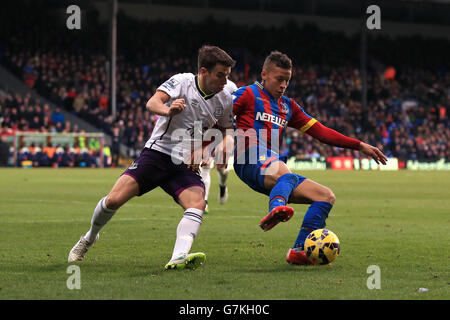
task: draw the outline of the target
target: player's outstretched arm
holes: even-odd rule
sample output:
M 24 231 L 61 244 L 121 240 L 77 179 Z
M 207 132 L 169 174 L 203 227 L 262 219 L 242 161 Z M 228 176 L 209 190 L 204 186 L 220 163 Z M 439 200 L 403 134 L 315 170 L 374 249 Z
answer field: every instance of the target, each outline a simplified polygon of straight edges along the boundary
M 377 164 L 381 163 L 385 165 L 387 161 L 386 156 L 377 148 L 361 141 L 348 137 L 336 131 L 325 126 L 318 122 L 316 122 L 305 132 L 308 134 L 322 142 L 333 146 L 358 150 L 364 154 L 371 157 L 375 160 Z
M 170 107 L 168 107 L 164 104 L 170 100 L 170 96 L 166 93 L 162 91 L 158 91 L 148 100 L 146 107 L 149 111 L 157 115 L 170 117 L 178 114 L 183 111 L 186 105 L 184 99 L 175 99 L 172 103 Z

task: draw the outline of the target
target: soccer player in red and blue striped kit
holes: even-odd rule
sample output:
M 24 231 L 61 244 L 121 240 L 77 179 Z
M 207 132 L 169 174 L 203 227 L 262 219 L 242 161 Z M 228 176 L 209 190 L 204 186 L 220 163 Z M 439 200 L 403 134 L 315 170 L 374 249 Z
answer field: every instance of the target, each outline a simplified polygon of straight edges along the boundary
M 261 74 L 262 81 L 251 85 L 242 87 L 233 93 L 233 110 L 236 122 L 236 139 L 234 169 L 239 178 L 256 191 L 269 196 L 269 213 L 260 221 L 260 227 L 265 231 L 272 229 L 277 223 L 288 221 L 294 213 L 294 209 L 287 203 L 306 204 L 311 204 L 305 215 L 298 236 L 293 246 L 287 253 L 287 263 L 302 265 L 311 264 L 304 251 L 304 243 L 307 236 L 313 230 L 324 228 L 326 224 L 326 219 L 335 201 L 335 196 L 329 188 L 290 171 L 286 164 L 286 157 L 279 153 L 287 127 L 292 127 L 317 139 L 322 142 L 333 146 L 358 150 L 373 159 L 378 163 L 386 164 L 387 158 L 378 148 L 352 138 L 347 137 L 323 125 L 304 111 L 294 100 L 283 95 L 290 81 L 292 72 L 292 61 L 287 55 L 273 50 L 265 60 Z

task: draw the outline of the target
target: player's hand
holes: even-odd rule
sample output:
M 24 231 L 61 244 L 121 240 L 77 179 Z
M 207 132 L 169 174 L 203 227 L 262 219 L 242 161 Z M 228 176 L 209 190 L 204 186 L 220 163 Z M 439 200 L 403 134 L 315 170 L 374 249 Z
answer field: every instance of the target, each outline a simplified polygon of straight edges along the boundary
M 384 165 L 386 165 L 387 161 L 387 159 L 385 155 L 377 148 L 368 144 L 361 142 L 359 148 L 360 152 L 364 154 L 373 158 L 378 165 L 380 162 Z
M 168 111 L 168 115 L 167 116 L 171 117 L 181 113 L 184 109 L 186 107 L 185 100 L 183 99 L 177 99 L 173 101 Z
M 223 141 L 216 147 L 212 153 L 213 158 L 214 157 L 215 161 L 215 165 L 216 169 L 227 169 L 228 165 L 228 161 L 229 159 L 232 155 L 234 142 L 232 137 L 227 135 L 225 135 L 225 137 Z
M 207 166 L 207 163 L 203 160 L 202 159 L 200 164 L 196 163 L 192 163 L 187 165 L 188 168 L 193 171 L 198 172 L 199 172 L 200 168 L 200 167 L 204 167 Z
M 218 169 L 227 169 L 228 165 L 229 164 L 225 163 L 223 164 L 215 164 L 215 167 Z
M 203 167 L 207 165 L 207 163 L 203 157 L 203 148 L 200 148 L 192 152 L 191 153 L 190 163 L 186 166 L 191 170 L 199 173 L 200 167 Z

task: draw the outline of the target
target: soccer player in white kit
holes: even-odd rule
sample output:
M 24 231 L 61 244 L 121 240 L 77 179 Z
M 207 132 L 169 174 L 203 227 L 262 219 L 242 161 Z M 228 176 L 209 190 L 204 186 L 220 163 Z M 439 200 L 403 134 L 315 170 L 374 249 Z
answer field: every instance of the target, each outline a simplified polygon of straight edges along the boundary
M 201 162 L 196 162 L 191 148 L 198 136 L 199 122 L 201 138 L 205 130 L 214 126 L 224 131 L 233 127 L 232 116 L 232 97 L 228 91 L 223 90 L 228 82 L 228 77 L 235 62 L 226 52 L 216 46 L 204 46 L 198 50 L 198 74 L 185 73 L 175 75 L 161 85 L 147 103 L 147 109 L 160 116 L 150 138 L 138 158 L 123 173 L 107 195 L 99 201 L 92 216 L 90 230 L 82 236 L 69 253 L 68 262 L 81 261 L 85 258 L 86 252 L 97 240 L 100 231 L 119 208 L 133 197 L 142 195 L 159 186 L 175 200 L 184 210 L 184 215 L 177 227 L 175 243 L 171 259 L 166 265 L 165 270 L 190 268 L 195 269 L 206 261 L 205 253 L 189 253 L 195 238 L 199 231 L 205 207 L 204 194 L 204 184 L 198 172 Z M 191 158 L 189 163 L 185 163 L 185 154 Z M 178 135 L 183 132 L 183 139 Z

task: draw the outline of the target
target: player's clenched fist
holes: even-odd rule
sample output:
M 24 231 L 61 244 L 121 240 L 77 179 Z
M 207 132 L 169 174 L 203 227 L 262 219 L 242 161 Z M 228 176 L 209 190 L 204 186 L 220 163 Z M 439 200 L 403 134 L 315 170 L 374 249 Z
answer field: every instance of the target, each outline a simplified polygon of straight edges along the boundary
M 169 109 L 168 115 L 169 117 L 174 116 L 182 112 L 186 106 L 185 101 L 184 99 L 177 99 L 173 101 Z

